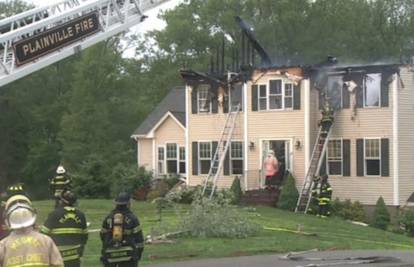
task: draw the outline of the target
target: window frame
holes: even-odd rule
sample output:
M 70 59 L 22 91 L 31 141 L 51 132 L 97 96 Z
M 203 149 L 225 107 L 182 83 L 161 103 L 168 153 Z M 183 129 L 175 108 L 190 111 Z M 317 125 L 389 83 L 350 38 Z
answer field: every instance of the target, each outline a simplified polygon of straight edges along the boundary
M 290 111 L 294 110 L 295 101 L 294 92 L 295 86 L 293 82 L 289 81 L 285 81 L 285 79 L 281 78 L 273 78 L 275 79 L 270 79 L 265 83 L 257 83 L 257 91 L 258 89 L 257 96 L 257 111 Z M 270 82 L 272 81 L 281 81 L 281 93 L 279 94 L 270 94 Z M 281 108 L 270 108 L 270 97 L 280 96 L 282 99 L 281 104 Z M 291 107 L 286 107 L 285 103 L 286 99 L 286 90 L 285 86 L 287 85 L 291 85 L 291 96 L 288 96 L 288 98 L 291 98 Z M 265 88 L 266 96 L 264 97 L 260 94 L 262 85 L 266 87 Z M 262 109 L 260 104 L 261 100 L 265 100 L 266 104 L 266 108 Z
M 285 82 L 287 83 L 283 83 L 283 91 L 284 95 L 283 100 L 283 106 L 285 110 L 293 110 L 294 106 L 294 89 L 295 87 L 293 82 Z M 286 96 L 286 86 L 289 85 L 291 86 L 291 96 Z M 290 98 L 291 100 L 291 107 L 286 107 L 286 98 Z
M 157 173 L 160 175 L 165 175 L 166 173 L 166 163 L 165 165 L 166 159 L 166 150 L 165 146 L 161 145 L 160 145 L 158 146 L 157 147 L 157 164 L 156 169 L 157 167 Z M 160 149 L 164 150 L 163 151 L 163 159 L 160 159 Z M 162 165 L 162 172 L 160 172 L 159 164 L 161 163 Z
M 213 153 L 212 150 L 213 144 L 212 146 L 212 141 L 199 141 L 198 144 L 198 149 L 197 153 L 198 153 L 197 157 L 198 163 L 198 174 L 201 175 L 205 175 L 209 173 L 202 173 L 201 171 L 202 167 L 201 165 L 202 161 L 206 161 L 208 160 L 210 165 L 209 168 L 210 170 L 211 166 L 211 163 L 213 155 L 211 154 Z M 209 144 L 210 156 L 209 158 L 205 157 L 201 157 L 201 145 L 204 144 Z
M 209 101 L 209 94 L 211 88 L 210 86 L 205 84 L 202 84 L 197 87 L 197 113 L 206 114 L 208 114 L 212 112 L 212 100 Z M 207 91 L 206 94 L 205 99 L 200 97 L 201 93 L 201 90 L 205 90 Z M 200 108 L 203 106 L 205 107 L 207 105 L 202 105 L 199 103 L 206 103 L 208 100 L 209 102 L 209 104 L 206 110 Z M 205 101 L 205 102 L 201 102 L 201 101 Z
M 258 84 L 258 111 L 267 111 L 268 109 L 268 88 L 267 84 L 263 83 L 262 84 Z M 265 109 L 262 109 L 261 106 L 261 101 L 259 101 L 264 99 L 266 104 L 266 105 Z M 261 87 L 264 86 L 265 88 L 265 95 L 263 98 L 261 95 Z
M 244 171 L 243 169 L 244 161 L 244 146 L 243 141 L 232 141 L 230 145 L 230 151 L 229 155 L 230 165 L 230 174 L 233 175 L 243 175 Z M 234 173 L 233 170 L 233 160 L 237 160 L 242 162 L 242 168 L 241 173 Z M 241 156 L 239 157 L 233 157 L 233 144 L 236 143 L 240 143 L 240 148 Z
M 284 93 L 284 86 L 285 84 L 282 79 L 271 79 L 268 81 L 267 88 L 267 102 L 268 100 L 267 106 L 267 110 L 272 111 L 284 110 L 285 109 L 284 100 L 285 100 Z M 271 90 L 270 83 L 272 81 L 280 81 L 280 86 L 281 86 L 280 90 L 280 94 L 275 94 L 270 91 Z M 271 97 L 281 97 L 281 107 L 279 108 L 270 108 L 271 101 Z
M 372 108 L 376 109 L 377 108 L 381 108 L 382 106 L 381 100 L 382 96 L 382 92 L 381 88 L 382 80 L 383 76 L 382 73 L 367 73 L 366 76 L 373 75 L 380 75 L 380 81 L 378 91 L 379 91 L 378 98 L 378 105 L 374 106 L 368 106 L 366 102 L 367 87 L 366 84 L 366 79 L 365 76 L 362 83 L 363 87 L 363 108 L 367 108 L 368 109 Z
M 364 138 L 364 153 L 363 157 L 364 161 L 364 176 L 367 177 L 380 177 L 382 176 L 382 172 L 381 168 L 382 164 L 381 149 L 381 138 L 377 137 L 373 137 L 371 138 Z M 378 142 L 378 150 L 379 170 L 379 174 L 377 175 L 368 175 L 367 172 L 367 155 L 366 157 L 367 149 L 366 140 L 377 140 Z M 368 157 L 368 159 L 372 160 L 376 160 L 378 158 L 374 157 Z
M 326 167 L 327 173 L 328 175 L 337 176 L 343 176 L 344 161 L 343 148 L 343 138 L 330 138 L 328 141 L 328 146 L 326 150 Z M 340 150 L 339 150 L 341 154 L 340 160 L 334 159 L 330 160 L 329 157 L 329 145 L 331 141 L 340 141 Z M 332 174 L 330 173 L 329 162 L 339 162 L 341 163 L 340 174 Z
M 178 174 L 179 172 L 178 147 L 179 147 L 177 143 L 166 143 L 165 146 L 165 164 L 166 168 L 165 172 L 168 174 Z M 169 172 L 168 170 L 169 162 L 171 161 L 175 161 L 176 168 L 176 172 Z M 174 151 L 175 155 L 175 157 L 169 157 L 169 152 L 172 152 L 168 150 L 170 145 L 174 145 L 175 147 Z

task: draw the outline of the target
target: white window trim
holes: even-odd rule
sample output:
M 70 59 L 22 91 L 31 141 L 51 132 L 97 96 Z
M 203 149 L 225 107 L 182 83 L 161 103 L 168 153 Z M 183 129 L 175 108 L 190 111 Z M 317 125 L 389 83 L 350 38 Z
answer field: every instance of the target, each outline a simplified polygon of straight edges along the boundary
M 200 147 L 201 143 L 209 143 L 210 145 L 210 154 L 211 156 L 209 160 L 210 160 L 210 169 L 211 167 L 211 161 L 213 156 L 214 156 L 213 148 L 212 141 L 198 141 L 197 146 L 198 144 L 198 153 L 197 157 L 198 163 L 198 172 L 196 172 L 200 175 L 206 175 L 209 173 L 205 174 L 202 174 L 201 171 L 201 160 L 207 160 L 207 158 L 205 158 L 201 159 L 200 154 L 201 150 Z
M 230 175 L 243 175 L 244 171 L 243 169 L 244 163 L 244 156 L 243 158 L 244 152 L 244 145 L 243 141 L 239 140 L 233 140 L 235 141 L 231 141 L 230 148 L 229 156 L 230 166 L 230 172 L 229 170 Z M 232 148 L 231 144 L 233 143 L 241 143 L 242 154 L 241 157 L 235 158 L 232 157 Z M 233 165 L 232 161 L 235 160 L 241 160 L 243 164 L 242 165 L 242 174 L 234 174 L 233 171 Z
M 207 89 L 208 92 L 210 89 L 210 87 L 206 85 L 201 85 L 198 87 L 196 87 L 197 93 L 197 113 L 200 114 L 208 114 L 212 113 L 212 101 L 208 99 L 209 93 L 207 93 L 207 96 L 206 101 L 209 101 L 208 111 L 201 111 L 200 108 L 200 90 L 198 89 Z
M 343 177 L 343 171 L 344 167 L 343 163 L 344 159 L 343 150 L 343 138 L 329 138 L 328 142 L 328 146 L 326 150 L 326 168 L 328 175 L 336 176 L 341 177 Z M 328 153 L 329 149 L 329 142 L 332 141 L 340 141 L 341 147 L 340 149 L 341 153 L 341 161 L 340 159 L 341 165 L 341 174 L 331 174 L 329 168 L 329 157 Z M 338 162 L 340 161 L 336 160 L 332 162 Z
M 176 174 L 180 174 L 179 171 L 179 148 L 180 146 L 176 143 L 165 143 L 165 163 L 166 169 L 165 173 L 167 174 L 171 174 L 167 172 L 168 168 L 167 166 L 169 161 L 175 160 L 176 162 L 177 171 Z M 169 158 L 168 155 L 168 145 L 170 145 L 173 144 L 176 146 L 176 158 Z
M 293 110 L 294 108 L 294 89 L 295 87 L 293 82 L 285 82 L 287 83 L 283 83 L 283 95 L 284 93 L 283 100 L 283 106 L 285 110 Z M 287 97 L 290 98 L 291 98 L 291 107 L 286 107 L 285 103 L 286 101 L 287 96 L 286 95 L 286 85 L 290 85 L 289 84 L 291 85 L 291 96 Z
M 380 86 L 379 91 L 379 97 L 378 106 L 367 106 L 366 103 L 366 80 L 364 77 L 363 82 L 363 108 L 370 109 L 377 109 L 382 107 L 381 99 L 382 99 L 381 85 L 383 77 L 382 73 L 369 73 L 366 75 L 373 74 L 381 74 Z
M 257 83 L 258 92 L 257 93 L 257 107 L 258 111 L 263 112 L 285 111 L 290 111 L 294 110 L 295 99 L 294 96 L 294 83 L 289 81 L 284 81 L 286 80 L 278 78 L 276 79 L 270 79 L 265 83 Z M 275 80 L 280 80 L 281 82 L 281 94 L 272 94 L 272 96 L 281 96 L 282 98 L 281 104 L 282 104 L 281 108 L 274 109 L 270 109 L 270 81 L 274 81 Z M 285 84 L 292 84 L 292 107 L 286 108 L 285 105 Z M 264 86 L 262 85 L 266 86 L 266 97 L 261 97 L 260 94 L 260 86 Z M 266 109 L 261 109 L 260 106 L 260 100 L 262 99 L 266 99 Z
M 158 175 L 165 175 L 166 173 L 166 147 L 163 145 L 158 145 L 157 148 L 157 157 L 156 155 L 157 163 L 156 168 Z M 159 158 L 159 148 L 162 148 L 163 150 L 163 159 L 161 160 Z M 159 165 L 158 165 L 160 161 L 162 161 L 163 165 L 162 172 L 160 172 L 159 167 Z
M 381 145 L 381 138 L 379 137 L 374 137 L 370 138 L 364 138 L 364 153 L 363 157 L 364 163 L 364 177 L 381 177 L 382 175 L 381 169 L 382 163 L 382 159 L 381 154 L 382 156 Z M 366 140 L 379 140 L 379 175 L 367 175 L 366 156 Z M 373 158 L 371 159 L 376 159 L 374 158 Z

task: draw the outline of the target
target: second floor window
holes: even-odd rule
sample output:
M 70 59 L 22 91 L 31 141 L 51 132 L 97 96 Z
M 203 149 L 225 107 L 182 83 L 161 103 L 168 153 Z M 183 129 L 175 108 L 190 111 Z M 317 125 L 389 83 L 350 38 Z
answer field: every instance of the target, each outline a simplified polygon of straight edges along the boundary
M 209 95 L 209 86 L 205 85 L 200 85 L 197 89 L 197 94 L 198 112 L 201 113 L 207 113 L 211 112 L 211 103 Z
M 258 87 L 258 110 L 275 110 L 292 109 L 294 104 L 294 92 L 293 94 L 294 87 L 292 83 L 281 81 L 283 80 L 277 79 L 279 80 L 270 80 L 268 84 L 260 84 Z
M 364 107 L 380 107 L 381 91 L 381 73 L 374 73 L 370 74 L 367 74 L 365 79 L 364 80 Z

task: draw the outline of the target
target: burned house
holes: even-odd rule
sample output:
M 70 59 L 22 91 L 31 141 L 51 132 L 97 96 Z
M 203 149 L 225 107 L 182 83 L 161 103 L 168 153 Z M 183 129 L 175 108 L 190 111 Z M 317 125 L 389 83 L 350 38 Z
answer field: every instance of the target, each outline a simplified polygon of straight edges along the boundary
M 185 155 L 179 157 L 181 150 L 176 146 L 175 158 L 177 167 L 181 159 L 185 160 L 185 179 L 189 186 L 202 185 L 211 171 L 214 156 L 223 141 L 223 133 L 228 125 L 229 114 L 237 108 L 236 117 L 231 125 L 232 133 L 217 181 L 217 187 L 230 187 L 235 177 L 240 177 L 244 191 L 262 189 L 264 184 L 263 162 L 268 152 L 273 150 L 280 163 L 280 174 L 291 173 L 296 180 L 297 188 L 301 189 L 311 166 L 311 161 L 319 131 L 320 109 L 327 100 L 335 110 L 335 117 L 318 174 L 328 173 L 333 190 L 333 196 L 342 199 L 358 200 L 365 205 L 373 205 L 381 195 L 389 206 L 405 205 L 414 190 L 414 133 L 414 75 L 412 66 L 399 64 L 343 66 L 333 62 L 304 66 L 272 66 L 254 43 L 250 42 L 251 52 L 243 58 L 250 68 L 241 68 L 235 71 L 218 71 L 205 73 L 184 69 L 181 74 L 186 84 L 184 91 L 185 122 L 183 134 Z M 153 141 L 145 153 L 139 153 L 142 162 L 148 162 L 146 167 L 156 173 L 166 173 L 157 162 L 168 159 Z M 254 55 L 254 49 L 266 63 L 263 67 L 251 67 Z

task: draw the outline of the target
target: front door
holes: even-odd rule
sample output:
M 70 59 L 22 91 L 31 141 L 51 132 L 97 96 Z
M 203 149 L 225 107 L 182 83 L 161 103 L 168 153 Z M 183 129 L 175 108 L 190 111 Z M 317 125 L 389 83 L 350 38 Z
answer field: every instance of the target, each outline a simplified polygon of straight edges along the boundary
M 262 146 L 262 157 L 261 161 L 262 167 L 262 174 L 263 172 L 261 186 L 264 186 L 263 181 L 264 183 L 264 179 L 263 162 L 271 149 L 274 153 L 275 157 L 278 159 L 279 163 L 279 175 L 283 175 L 286 169 L 289 170 L 291 165 L 290 160 L 290 150 L 289 141 L 287 140 L 264 140 Z

